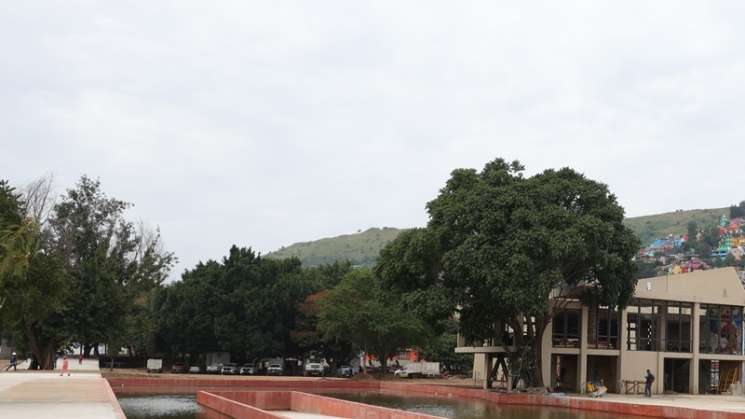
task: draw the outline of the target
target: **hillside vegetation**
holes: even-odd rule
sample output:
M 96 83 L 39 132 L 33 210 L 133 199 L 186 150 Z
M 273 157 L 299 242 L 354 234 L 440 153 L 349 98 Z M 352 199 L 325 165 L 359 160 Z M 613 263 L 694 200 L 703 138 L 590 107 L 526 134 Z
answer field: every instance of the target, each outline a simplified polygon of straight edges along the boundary
M 314 266 L 330 263 L 339 260 L 350 260 L 353 265 L 366 266 L 374 265 L 381 249 L 398 235 L 403 229 L 386 227 L 382 228 L 371 228 L 366 231 L 293 244 L 270 253 L 265 256 L 272 258 L 298 257 L 305 266 Z M 628 218 L 625 222 L 639 237 L 644 245 L 657 238 L 661 238 L 671 234 L 685 234 L 687 230 L 687 225 L 690 221 L 694 221 L 701 227 L 716 224 L 723 213 L 729 215 L 729 208 L 682 210 L 673 212 L 644 216 Z
M 385 227 L 383 228 L 371 228 L 362 232 L 321 239 L 313 241 L 296 243 L 265 255 L 271 258 L 279 258 L 298 257 L 305 266 L 314 266 L 331 263 L 340 260 L 349 260 L 353 265 L 366 266 L 373 266 L 380 251 L 385 245 L 397 237 L 403 229 Z
M 663 238 L 670 234 L 686 234 L 688 223 L 692 221 L 696 222 L 699 228 L 712 225 L 717 225 L 721 216 L 725 214 L 729 216 L 730 212 L 729 208 L 717 208 L 711 209 L 681 210 L 673 212 L 644 216 L 628 218 L 625 222 L 627 226 L 633 230 L 641 240 L 643 246 L 657 238 Z

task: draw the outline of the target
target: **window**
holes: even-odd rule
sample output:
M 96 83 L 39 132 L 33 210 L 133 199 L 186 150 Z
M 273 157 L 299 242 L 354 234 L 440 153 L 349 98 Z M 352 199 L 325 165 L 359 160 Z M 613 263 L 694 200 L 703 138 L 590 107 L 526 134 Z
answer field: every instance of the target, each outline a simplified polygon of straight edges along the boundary
M 627 350 L 653 351 L 657 350 L 657 315 L 660 309 L 652 301 L 646 300 L 635 300 L 627 309 Z
M 589 316 L 588 341 L 588 347 L 598 349 L 618 349 L 618 320 L 619 318 L 618 311 L 607 306 L 596 306 L 590 308 Z
M 671 302 L 667 302 L 665 312 L 665 350 L 669 352 L 691 352 L 691 326 L 692 304 L 688 303 Z
M 733 306 L 713 305 L 702 304 L 699 314 L 700 336 L 699 348 L 702 353 L 721 354 L 735 354 L 739 355 L 743 354 L 742 330 L 743 326 L 743 314 L 742 307 Z
M 562 347 L 575 348 L 579 347 L 580 335 L 580 328 L 581 310 L 564 310 L 556 315 L 552 321 L 553 337 L 553 347 Z

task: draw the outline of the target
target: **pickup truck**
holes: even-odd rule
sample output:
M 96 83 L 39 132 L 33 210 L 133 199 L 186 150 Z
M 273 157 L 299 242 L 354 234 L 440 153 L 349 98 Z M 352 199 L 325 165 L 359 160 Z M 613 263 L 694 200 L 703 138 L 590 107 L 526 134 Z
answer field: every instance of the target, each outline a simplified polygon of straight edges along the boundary
M 316 362 L 306 361 L 304 368 L 303 375 L 306 376 L 324 376 L 324 365 L 320 362 Z

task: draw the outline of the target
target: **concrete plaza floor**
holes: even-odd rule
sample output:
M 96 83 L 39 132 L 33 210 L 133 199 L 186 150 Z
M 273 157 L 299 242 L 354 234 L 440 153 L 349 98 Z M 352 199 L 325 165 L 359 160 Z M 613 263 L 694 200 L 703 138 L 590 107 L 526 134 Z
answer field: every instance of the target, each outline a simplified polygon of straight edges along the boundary
M 117 403 L 113 401 L 107 382 L 96 372 L 72 372 L 71 376 L 59 376 L 59 372 L 22 371 L 0 373 L 0 417 L 19 419 L 33 418 L 50 419 L 76 418 L 85 419 L 119 419 L 123 417 Z
M 598 400 L 609 402 L 642 405 L 650 405 L 679 407 L 704 410 L 745 413 L 745 396 L 719 395 L 698 395 L 676 394 L 655 395 L 651 398 L 647 398 L 642 395 L 629 395 L 607 394 Z M 589 396 L 583 396 L 576 395 L 567 397 L 586 398 Z

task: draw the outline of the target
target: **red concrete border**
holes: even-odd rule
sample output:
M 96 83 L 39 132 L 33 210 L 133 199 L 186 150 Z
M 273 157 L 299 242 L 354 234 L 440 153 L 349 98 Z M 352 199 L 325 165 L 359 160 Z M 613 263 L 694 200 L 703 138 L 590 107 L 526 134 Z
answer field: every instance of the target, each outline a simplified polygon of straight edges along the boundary
M 445 419 L 440 417 L 348 401 L 306 393 L 293 391 L 275 392 L 217 392 L 213 393 L 202 391 L 197 394 L 197 403 L 236 419 L 270 419 L 280 417 L 262 409 L 275 410 L 287 410 L 353 419 Z
M 293 390 L 314 393 L 329 391 L 380 391 L 397 393 L 403 395 L 414 395 L 447 398 L 480 400 L 503 405 L 517 405 L 540 406 L 598 411 L 620 414 L 664 418 L 699 419 L 745 419 L 745 413 L 706 410 L 682 407 L 615 402 L 607 400 L 571 397 L 554 397 L 538 394 L 486 392 L 480 389 L 453 386 L 381 381 L 329 380 L 241 380 L 219 379 L 172 379 L 150 378 L 108 378 L 113 390 L 118 394 L 177 394 L 196 393 L 203 390 L 230 391 L 283 390 L 288 391 Z
M 311 413 L 355 419 L 367 419 L 371 418 L 380 419 L 443 419 L 443 418 L 426 414 L 388 408 L 343 400 L 311 394 L 299 392 L 291 392 L 291 410 L 299 412 Z
M 218 395 L 209 393 L 204 391 L 197 392 L 197 403 L 232 418 L 241 419 L 286 419 L 281 416 L 273 414 L 253 406 L 243 403 Z
M 170 378 L 107 378 L 115 393 L 120 394 L 187 394 L 205 390 L 213 390 L 217 391 L 230 390 L 240 391 L 273 390 L 317 392 L 328 391 L 376 391 L 380 388 L 376 381 L 333 380 L 294 380 L 290 378 L 283 380 L 273 380 L 251 379 L 246 380 L 211 378 L 206 379 Z
M 380 382 L 380 391 L 404 394 L 415 394 L 432 397 L 481 400 L 500 405 L 516 405 L 539 406 L 597 411 L 618 414 L 663 418 L 698 419 L 745 419 L 745 413 L 707 410 L 682 407 L 616 402 L 598 399 L 571 397 L 555 397 L 538 394 L 488 392 L 478 389 L 451 386 L 397 383 L 393 382 Z

